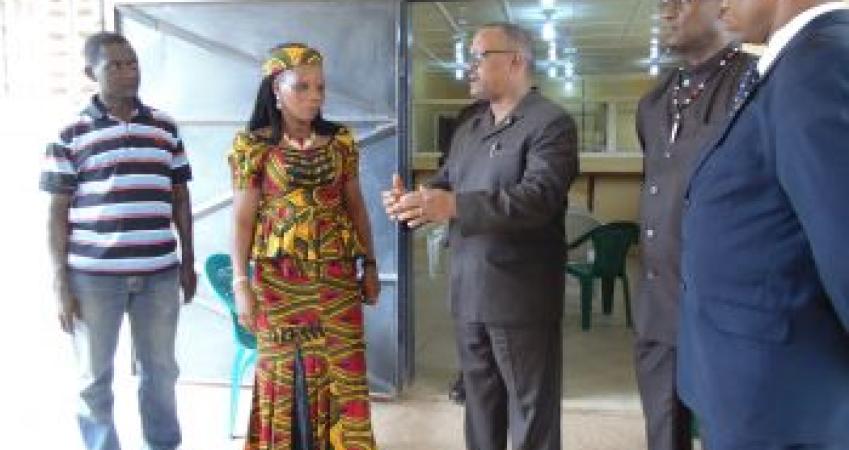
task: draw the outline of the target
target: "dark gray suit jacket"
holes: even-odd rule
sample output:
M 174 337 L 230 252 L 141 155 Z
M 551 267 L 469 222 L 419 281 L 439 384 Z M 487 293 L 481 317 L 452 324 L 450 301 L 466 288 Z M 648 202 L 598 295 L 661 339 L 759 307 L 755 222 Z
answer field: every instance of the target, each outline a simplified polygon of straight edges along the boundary
M 578 170 L 576 129 L 573 119 L 560 107 L 532 90 L 500 124 L 495 124 L 487 102 L 476 103 L 455 132 L 447 162 L 429 184 L 456 192 L 457 218 L 450 223 L 449 241 L 452 257 L 449 293 L 452 313 L 457 321 L 508 324 L 526 324 L 561 320 L 563 306 L 566 256 L 564 222 L 568 190 Z

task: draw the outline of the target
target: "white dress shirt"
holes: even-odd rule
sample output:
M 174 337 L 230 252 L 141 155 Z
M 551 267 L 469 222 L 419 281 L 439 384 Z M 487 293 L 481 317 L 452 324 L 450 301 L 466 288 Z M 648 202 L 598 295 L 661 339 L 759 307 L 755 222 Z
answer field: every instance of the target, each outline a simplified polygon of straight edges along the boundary
M 806 10 L 799 14 L 775 32 L 770 38 L 765 50 L 759 59 L 757 66 L 758 72 L 761 78 L 768 73 L 778 56 L 784 48 L 791 40 L 798 33 L 808 24 L 817 17 L 830 12 L 842 9 L 849 9 L 849 5 L 842 1 L 833 1 L 816 6 Z

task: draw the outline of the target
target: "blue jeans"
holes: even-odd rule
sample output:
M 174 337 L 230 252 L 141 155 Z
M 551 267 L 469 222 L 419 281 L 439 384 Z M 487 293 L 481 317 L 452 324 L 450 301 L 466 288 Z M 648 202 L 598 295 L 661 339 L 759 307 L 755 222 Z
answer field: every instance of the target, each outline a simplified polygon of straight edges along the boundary
M 81 318 L 75 323 L 73 341 L 80 370 L 80 401 L 78 411 L 78 420 L 84 442 L 88 450 L 119 450 L 120 446 L 113 421 L 113 363 L 121 324 L 125 313 L 129 316 L 133 344 L 140 383 L 138 394 L 145 449 L 170 450 L 177 448 L 182 440 L 176 412 L 175 385 L 179 372 L 175 357 L 175 339 L 180 307 L 179 284 L 179 272 L 176 268 L 153 274 L 137 276 L 113 275 L 93 275 L 72 271 L 69 278 L 72 291 L 79 301 Z

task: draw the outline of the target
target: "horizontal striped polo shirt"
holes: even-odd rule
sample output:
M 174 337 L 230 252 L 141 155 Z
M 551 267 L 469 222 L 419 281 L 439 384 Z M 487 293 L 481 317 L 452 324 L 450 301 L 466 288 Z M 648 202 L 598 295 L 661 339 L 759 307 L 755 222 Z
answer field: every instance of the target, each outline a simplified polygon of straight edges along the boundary
M 42 190 L 52 193 L 72 195 L 69 216 L 68 266 L 75 270 L 96 274 L 116 274 L 137 275 L 161 271 L 178 265 L 177 244 L 172 227 L 172 185 L 187 183 L 191 178 L 191 171 L 178 130 L 173 120 L 165 114 L 138 101 L 133 117 L 128 123 L 109 114 L 96 95 L 90 104 L 73 123 L 61 130 L 57 140 L 48 144 L 40 184 Z

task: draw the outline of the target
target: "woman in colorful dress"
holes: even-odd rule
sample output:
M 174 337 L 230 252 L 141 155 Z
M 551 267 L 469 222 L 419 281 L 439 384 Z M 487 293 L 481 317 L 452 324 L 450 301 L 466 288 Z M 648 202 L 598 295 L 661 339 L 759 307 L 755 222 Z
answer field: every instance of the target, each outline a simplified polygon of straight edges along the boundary
M 284 44 L 275 49 L 263 65 L 263 78 L 247 131 L 237 133 L 228 158 L 233 172 L 234 204 L 233 284 L 240 323 L 256 333 L 259 351 L 246 450 L 355 450 L 376 448 L 371 427 L 366 374 L 362 303 L 374 304 L 380 292 L 369 222 L 358 179 L 358 150 L 349 128 L 324 120 L 319 112 L 326 95 L 320 52 L 301 44 Z M 253 262 L 253 273 L 249 276 L 249 264 Z

